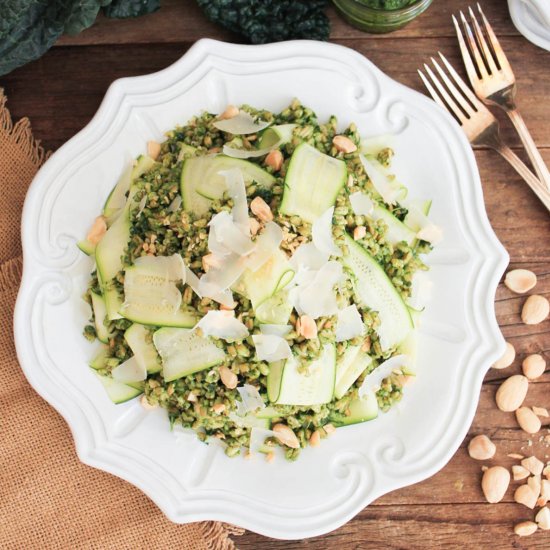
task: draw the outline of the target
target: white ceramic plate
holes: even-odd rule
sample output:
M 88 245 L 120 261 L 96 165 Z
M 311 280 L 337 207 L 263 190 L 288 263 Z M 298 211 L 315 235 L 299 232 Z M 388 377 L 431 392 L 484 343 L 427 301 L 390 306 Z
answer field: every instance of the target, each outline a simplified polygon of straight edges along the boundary
M 537 0 L 535 4 L 531 4 L 531 0 L 508 0 L 508 4 L 512 20 L 515 26 L 523 36 L 536 45 L 550 52 L 550 25 L 548 21 L 550 18 L 550 2 L 547 0 Z M 545 12 L 538 11 L 543 8 Z M 546 1 L 546 6 L 542 3 Z
M 431 100 L 391 80 L 361 55 L 342 46 L 306 41 L 255 47 L 201 40 L 177 63 L 156 74 L 115 81 L 91 123 L 53 155 L 36 177 L 27 195 L 23 216 L 24 274 L 15 314 L 16 345 L 22 367 L 34 388 L 62 414 L 72 429 L 80 460 L 121 477 L 143 490 L 172 521 L 223 520 L 272 537 L 296 539 L 322 534 L 341 526 L 380 495 L 427 478 L 446 465 L 464 437 L 474 415 L 482 379 L 490 364 L 502 353 L 504 343 L 494 316 L 494 291 L 509 258 L 488 224 L 478 173 L 472 150 L 456 123 Z M 283 108 L 296 96 L 316 111 L 322 121 L 334 112 L 343 126 L 354 120 L 365 135 L 395 134 L 396 170 L 406 182 L 412 196 L 433 198 L 432 218 L 444 229 L 444 241 L 430 257 L 433 296 L 420 329 L 418 381 L 407 387 L 402 404 L 372 422 L 341 429 L 317 449 L 306 448 L 297 462 L 228 459 L 219 447 L 203 445 L 193 436 L 174 437 L 163 410 L 147 412 L 136 401 L 114 406 L 86 364 L 95 350 L 80 334 L 90 312 L 81 299 L 93 263 L 76 249 L 75 242 L 85 234 L 126 162 L 145 151 L 145 143 L 204 109 L 219 113 L 227 103 L 246 103 L 275 110 Z

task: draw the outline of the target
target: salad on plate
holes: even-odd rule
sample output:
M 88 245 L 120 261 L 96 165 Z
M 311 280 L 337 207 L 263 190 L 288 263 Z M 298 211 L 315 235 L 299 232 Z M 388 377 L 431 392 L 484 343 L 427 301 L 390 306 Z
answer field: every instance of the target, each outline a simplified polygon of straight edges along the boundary
M 416 374 L 416 332 L 428 282 L 423 258 L 441 238 L 441 231 L 428 217 L 432 201 L 413 197 L 391 168 L 393 151 L 384 137 L 364 139 L 354 124 L 339 132 L 335 116 L 321 124 L 314 112 L 296 100 L 278 114 L 248 106 L 229 106 L 220 116 L 205 112 L 167 133 L 164 143 L 148 142 L 146 152 L 124 171 L 79 248 L 95 260 L 85 298 L 93 312 L 83 335 L 102 344 L 90 366 L 114 403 L 122 403 L 140 396 L 145 408 L 164 407 L 173 429 L 192 429 L 203 442 L 218 441 L 229 455 L 264 453 L 269 462 L 279 453 L 294 461 L 305 446 L 316 446 L 337 428 L 374 419 L 401 399 L 404 387 Z

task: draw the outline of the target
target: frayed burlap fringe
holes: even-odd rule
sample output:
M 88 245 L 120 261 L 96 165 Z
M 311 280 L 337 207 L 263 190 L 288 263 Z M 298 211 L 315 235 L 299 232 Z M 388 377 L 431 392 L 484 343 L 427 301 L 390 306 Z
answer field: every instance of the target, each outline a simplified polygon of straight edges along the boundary
M 244 533 L 244 529 L 227 524 L 223 524 L 216 522 L 205 522 L 203 531 L 207 550 L 236 550 L 236 547 L 234 543 L 228 536 L 229 534 L 236 535 L 241 535 Z
M 51 153 L 45 152 L 44 148 L 40 145 L 40 141 L 34 139 L 31 128 L 29 119 L 25 117 L 21 119 L 14 125 L 10 114 L 6 106 L 7 98 L 2 87 L 0 90 L 0 130 L 10 137 L 13 142 L 30 161 L 38 168 Z

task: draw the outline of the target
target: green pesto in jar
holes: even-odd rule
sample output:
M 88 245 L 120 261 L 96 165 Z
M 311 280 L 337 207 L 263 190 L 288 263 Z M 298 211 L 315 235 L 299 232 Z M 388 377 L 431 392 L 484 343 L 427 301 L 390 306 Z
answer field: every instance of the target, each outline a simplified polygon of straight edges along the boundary
M 387 10 L 392 10 L 401 9 L 408 6 L 413 4 L 418 0 L 362 0 L 361 3 L 365 5 L 374 9 Z

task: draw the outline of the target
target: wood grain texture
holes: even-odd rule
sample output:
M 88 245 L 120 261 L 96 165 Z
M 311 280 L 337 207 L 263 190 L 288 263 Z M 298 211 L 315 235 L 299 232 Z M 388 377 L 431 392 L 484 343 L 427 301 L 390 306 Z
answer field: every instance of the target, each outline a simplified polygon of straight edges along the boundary
M 488 464 L 501 464 L 508 467 L 517 462 L 506 455 L 515 451 L 550 461 L 550 445 L 544 438 L 550 431 L 550 422 L 546 418 L 540 435 L 529 436 L 519 429 L 513 414 L 500 412 L 494 404 L 494 395 L 500 383 L 510 374 L 521 372 L 521 361 L 528 353 L 542 353 L 550 364 L 550 319 L 536 326 L 522 325 L 519 314 L 525 297 L 514 294 L 501 284 L 496 293 L 495 309 L 503 334 L 517 349 L 514 365 L 503 371 L 489 370 L 482 388 L 478 409 L 468 436 L 448 465 L 432 478 L 416 485 L 385 495 L 340 529 L 325 536 L 303 541 L 275 541 L 249 532 L 236 541 L 241 550 L 342 549 L 424 549 L 428 548 L 539 549 L 550 547 L 550 532 L 539 532 L 521 540 L 512 533 L 513 523 L 534 517 L 532 512 L 513 501 L 514 482 L 499 505 L 486 504 L 480 489 L 481 463 L 469 458 L 466 448 L 471 435 L 486 433 L 497 443 L 497 455 Z M 239 38 L 209 22 L 192 0 L 163 0 L 161 11 L 138 20 L 116 21 L 100 18 L 95 26 L 76 37 L 65 37 L 41 59 L 0 78 L 0 86 L 5 87 L 13 117 L 29 116 L 36 136 L 49 148 L 56 149 L 84 126 L 96 111 L 110 83 L 117 78 L 149 73 L 163 68 L 176 60 L 199 38 L 206 37 L 239 42 Z M 479 148 L 476 152 L 488 214 L 495 232 L 510 254 L 511 268 L 522 267 L 534 270 L 540 279 L 535 291 L 550 298 L 550 217 L 516 173 L 492 151 Z M 450 0 L 436 0 L 425 15 L 401 31 L 385 36 L 366 35 L 351 27 L 331 8 L 329 12 L 332 23 L 331 40 L 355 49 L 370 59 L 392 78 L 423 92 L 415 70 L 440 50 L 464 74 L 449 14 L 466 8 L 469 3 Z M 483 0 L 483 6 L 496 31 L 516 73 L 519 89 L 518 104 L 546 161 L 550 165 L 550 112 L 548 108 L 550 85 L 550 54 L 523 40 L 511 24 L 504 0 Z M 525 404 L 550 408 L 550 371 L 530 386 Z M 518 139 L 506 118 L 500 115 L 503 138 L 525 158 Z

